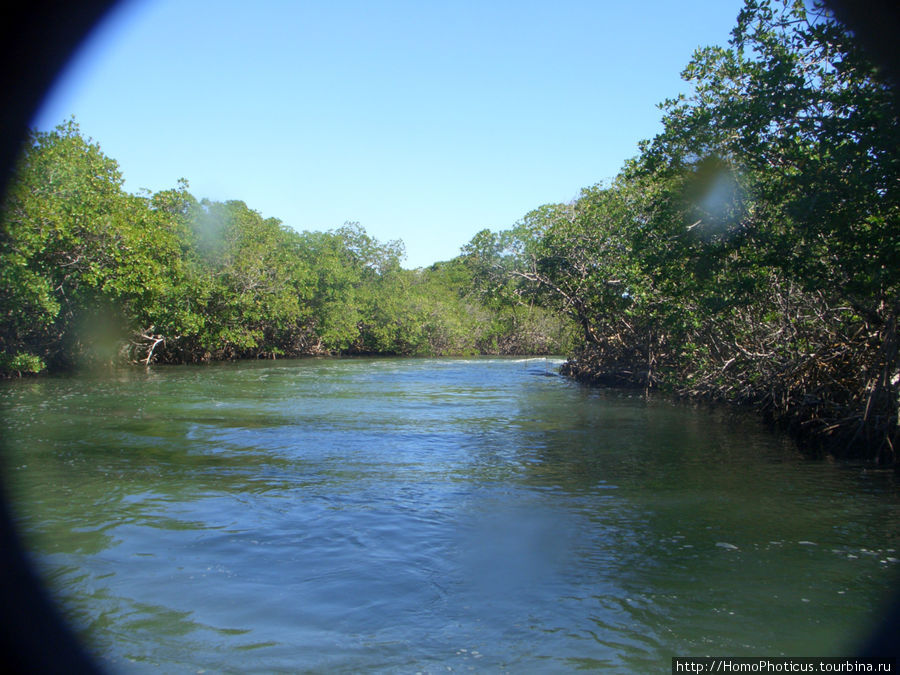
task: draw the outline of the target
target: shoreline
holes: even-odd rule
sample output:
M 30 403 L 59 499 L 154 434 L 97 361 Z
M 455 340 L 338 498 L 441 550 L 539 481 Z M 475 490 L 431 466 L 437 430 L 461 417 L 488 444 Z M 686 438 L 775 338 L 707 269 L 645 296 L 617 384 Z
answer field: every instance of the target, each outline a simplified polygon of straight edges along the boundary
M 793 440 L 802 454 L 810 459 L 832 459 L 844 462 L 862 462 L 869 466 L 900 470 L 900 461 L 895 452 L 900 434 L 896 420 L 881 412 L 873 413 L 874 391 L 869 394 L 864 411 L 837 401 L 819 388 L 814 396 L 810 391 L 788 391 L 783 382 L 747 383 L 738 395 L 729 395 L 733 388 L 722 386 L 701 388 L 675 385 L 672 381 L 685 375 L 665 369 L 653 373 L 643 364 L 604 363 L 603 359 L 583 352 L 568 359 L 560 368 L 560 375 L 589 386 L 660 393 L 676 400 L 698 404 L 723 405 L 756 414 L 774 430 L 787 433 Z M 890 407 L 891 401 L 882 401 L 881 408 Z M 826 418 L 822 413 L 826 407 L 831 415 Z

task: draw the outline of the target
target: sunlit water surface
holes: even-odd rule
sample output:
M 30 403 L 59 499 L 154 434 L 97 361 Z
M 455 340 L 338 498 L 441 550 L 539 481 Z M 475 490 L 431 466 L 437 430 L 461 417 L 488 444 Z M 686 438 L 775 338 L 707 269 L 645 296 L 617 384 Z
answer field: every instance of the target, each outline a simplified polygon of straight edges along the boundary
M 580 386 L 556 375 L 558 361 L 539 359 L 404 360 L 361 359 L 258 362 L 10 382 L 0 387 L 6 429 L 5 480 L 38 565 L 100 662 L 113 672 L 281 671 L 348 672 L 554 672 L 587 668 L 627 672 L 666 672 L 674 655 L 846 655 L 871 627 L 900 570 L 900 500 L 894 474 L 799 459 L 789 441 L 768 432 L 753 418 Z

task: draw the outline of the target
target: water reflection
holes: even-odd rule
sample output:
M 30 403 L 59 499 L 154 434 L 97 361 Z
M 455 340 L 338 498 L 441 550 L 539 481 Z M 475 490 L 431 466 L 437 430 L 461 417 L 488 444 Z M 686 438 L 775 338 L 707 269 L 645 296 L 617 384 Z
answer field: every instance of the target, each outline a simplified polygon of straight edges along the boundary
M 547 363 L 509 360 L 360 360 L 242 364 L 130 371 L 111 378 L 64 378 L 5 384 L 0 391 L 8 424 L 7 477 L 22 522 L 48 579 L 99 654 L 116 669 L 445 669 L 530 670 L 591 667 L 627 671 L 665 668 L 675 654 L 822 654 L 844 652 L 871 620 L 872 609 L 893 581 L 900 553 L 900 507 L 893 475 L 800 461 L 788 441 L 769 434 L 752 418 L 584 388 L 554 376 Z

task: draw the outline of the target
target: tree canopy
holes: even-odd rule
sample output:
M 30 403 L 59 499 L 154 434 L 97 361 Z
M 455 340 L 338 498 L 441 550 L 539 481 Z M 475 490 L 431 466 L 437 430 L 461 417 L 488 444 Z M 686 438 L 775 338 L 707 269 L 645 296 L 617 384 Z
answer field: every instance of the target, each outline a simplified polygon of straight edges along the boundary
M 51 132 L 31 134 L 0 216 L 0 275 L 8 292 L 0 301 L 0 371 L 18 374 L 121 359 L 144 363 L 315 354 L 385 354 L 560 353 L 570 346 L 567 324 L 539 306 L 525 309 L 513 298 L 487 300 L 472 287 L 473 271 L 461 260 L 422 270 L 403 270 L 404 247 L 401 241 L 378 242 L 356 222 L 325 232 L 298 232 L 238 201 L 213 202 L 191 196 L 187 182 L 155 194 L 126 194 L 118 166 L 70 120 Z
M 746 0 L 727 46 L 699 48 L 683 72 L 688 93 L 662 102 L 662 132 L 642 144 L 612 183 L 586 187 L 572 203 L 540 205 L 506 230 L 478 232 L 455 259 L 420 270 L 404 270 L 402 241 L 377 242 L 356 222 L 325 232 L 297 232 L 237 201 L 213 202 L 192 197 L 185 182 L 160 194 L 127 194 L 116 162 L 82 136 L 74 120 L 30 138 L 0 216 L 0 276 L 8 292 L 0 299 L 0 371 L 19 374 L 119 356 L 144 363 L 311 354 L 575 353 L 565 372 L 582 379 L 749 404 L 800 433 L 813 448 L 895 462 L 900 404 L 897 321 L 900 304 L 900 137 L 896 91 L 851 34 L 825 8 L 798 0 Z
M 898 409 L 897 313 L 900 308 L 900 209 L 900 135 L 895 93 L 849 32 L 823 8 L 796 1 L 747 0 L 727 47 L 699 48 L 683 73 L 690 93 L 663 102 L 663 132 L 644 143 L 612 184 L 585 189 L 573 204 L 541 206 L 499 240 L 525 238 L 516 245 L 512 275 L 525 280 L 581 326 L 582 347 L 567 371 L 592 381 L 628 384 L 757 405 L 770 416 L 798 429 L 807 440 L 842 454 L 867 454 L 885 463 L 895 461 Z

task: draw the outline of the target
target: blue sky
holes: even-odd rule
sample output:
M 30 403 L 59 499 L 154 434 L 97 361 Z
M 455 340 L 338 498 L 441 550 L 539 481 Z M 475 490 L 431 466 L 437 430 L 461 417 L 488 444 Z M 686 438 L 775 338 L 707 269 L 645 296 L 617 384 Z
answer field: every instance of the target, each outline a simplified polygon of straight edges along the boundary
M 638 141 L 660 131 L 658 103 L 687 89 L 679 75 L 696 47 L 727 42 L 742 0 L 611 2 L 603 0 L 319 0 L 135 0 L 119 5 L 86 42 L 48 96 L 32 125 L 46 131 L 74 114 L 83 131 L 119 162 L 129 191 L 168 189 L 184 176 L 197 198 L 243 200 L 252 208 L 298 230 L 327 230 L 355 220 L 378 240 L 403 239 L 409 268 L 452 258 L 480 228 L 505 229 L 538 205 L 572 200 L 582 187 L 609 180 L 636 151 Z

